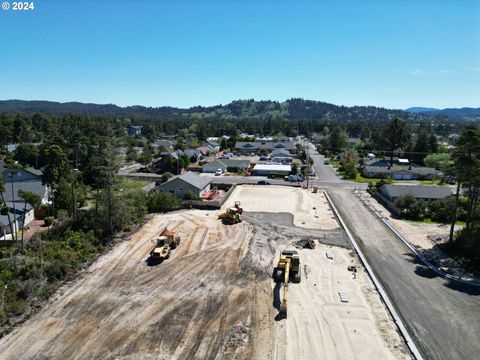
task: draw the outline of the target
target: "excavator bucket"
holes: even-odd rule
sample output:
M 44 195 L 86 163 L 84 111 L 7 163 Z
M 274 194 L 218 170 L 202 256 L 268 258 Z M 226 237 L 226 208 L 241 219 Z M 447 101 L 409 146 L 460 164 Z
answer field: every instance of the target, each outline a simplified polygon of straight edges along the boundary
M 286 319 L 287 317 L 287 304 L 286 300 L 283 300 L 280 306 L 279 314 L 280 318 Z

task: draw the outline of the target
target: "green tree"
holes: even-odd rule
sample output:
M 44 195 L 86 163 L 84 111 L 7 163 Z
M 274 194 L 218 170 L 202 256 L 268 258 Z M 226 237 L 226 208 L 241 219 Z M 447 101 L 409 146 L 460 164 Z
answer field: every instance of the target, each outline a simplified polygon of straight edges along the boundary
M 20 144 L 17 148 L 14 153 L 14 160 L 15 160 L 24 165 L 28 165 L 33 167 L 38 168 L 38 162 L 40 153 L 38 145 L 24 144 Z
M 390 153 L 390 165 L 393 166 L 393 159 L 395 152 L 407 148 L 410 142 L 411 134 L 409 129 L 406 123 L 402 121 L 397 118 L 392 119 L 381 128 L 377 142 L 380 149 L 386 148 Z
M 41 198 L 38 194 L 20 189 L 18 191 L 18 196 L 24 200 L 24 204 L 22 220 L 22 231 L 21 235 L 22 253 L 24 250 L 24 238 L 26 214 L 28 209 L 27 210 L 27 205 L 30 205 L 33 209 L 40 205 Z
M 457 183 L 457 189 L 455 197 L 455 203 L 450 231 L 450 240 L 453 240 L 453 234 L 456 221 L 459 196 L 461 186 L 466 187 L 468 196 L 465 232 L 467 234 L 473 229 L 475 218 L 471 215 L 475 212 L 480 190 L 480 131 L 474 125 L 469 125 L 464 130 L 459 138 L 458 145 L 452 156 L 454 163 L 451 171 L 456 175 Z
M 56 144 L 52 144 L 44 149 L 45 158 L 47 159 L 47 164 L 43 172 L 42 179 L 43 183 L 48 185 L 51 187 L 52 191 L 54 208 L 56 208 L 56 194 L 57 188 L 61 180 L 65 179 L 70 177 L 72 169 L 68 161 L 67 155 L 64 151 L 60 146 Z
M 334 127 L 329 136 L 329 147 L 334 151 L 339 152 L 347 148 L 348 142 L 348 134 L 339 127 L 337 126 L 335 127 Z
M 153 151 L 152 147 L 148 144 L 145 144 L 143 148 L 143 151 L 141 157 L 141 161 L 144 166 L 146 166 L 150 164 L 153 159 Z
M 417 200 L 414 196 L 410 195 L 405 195 L 398 198 L 397 199 L 394 204 L 396 208 L 400 211 L 400 213 L 404 218 L 414 220 L 419 220 L 421 217 L 425 209 L 425 205 L 423 201 Z
M 435 154 L 430 154 L 426 156 L 423 160 L 425 166 L 434 168 L 440 171 L 444 172 L 446 171 L 449 164 L 451 164 L 452 160 L 451 159 L 451 155 L 447 153 L 433 153 Z

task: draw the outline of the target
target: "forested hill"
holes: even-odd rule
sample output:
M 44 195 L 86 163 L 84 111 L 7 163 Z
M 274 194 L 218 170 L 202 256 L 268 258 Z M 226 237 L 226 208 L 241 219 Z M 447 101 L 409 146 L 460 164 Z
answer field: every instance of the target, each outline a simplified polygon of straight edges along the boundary
M 32 114 L 37 113 L 53 115 L 75 114 L 108 117 L 122 117 L 151 119 L 171 115 L 181 115 L 185 117 L 254 118 L 283 118 L 297 120 L 326 120 L 355 121 L 365 120 L 382 121 L 394 117 L 413 120 L 431 119 L 431 115 L 421 114 L 416 114 L 400 110 L 394 110 L 370 106 L 355 106 L 351 107 L 335 105 L 323 102 L 299 99 L 291 99 L 284 102 L 270 101 L 238 100 L 228 104 L 208 107 L 198 106 L 185 109 L 170 107 L 153 107 L 135 106 L 121 107 L 111 104 L 104 105 L 74 102 L 62 103 L 46 101 L 34 101 L 12 100 L 0 101 L 0 113 L 19 113 Z
M 460 117 L 465 119 L 480 120 L 480 108 L 472 108 L 468 107 L 458 108 L 453 108 L 439 109 L 431 108 L 416 107 L 410 108 L 405 110 L 414 113 L 418 113 L 430 115 L 443 115 L 451 117 Z

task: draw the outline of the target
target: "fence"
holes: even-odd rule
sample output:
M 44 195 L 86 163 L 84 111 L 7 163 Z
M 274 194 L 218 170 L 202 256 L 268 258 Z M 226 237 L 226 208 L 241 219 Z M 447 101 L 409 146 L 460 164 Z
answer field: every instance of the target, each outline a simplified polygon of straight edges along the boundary
M 191 204 L 193 208 L 209 210 L 220 209 L 230 196 L 236 187 L 236 185 L 232 185 L 219 200 L 212 200 L 204 201 L 194 200 L 190 201 Z M 226 185 L 220 184 L 218 184 L 217 188 L 226 188 Z

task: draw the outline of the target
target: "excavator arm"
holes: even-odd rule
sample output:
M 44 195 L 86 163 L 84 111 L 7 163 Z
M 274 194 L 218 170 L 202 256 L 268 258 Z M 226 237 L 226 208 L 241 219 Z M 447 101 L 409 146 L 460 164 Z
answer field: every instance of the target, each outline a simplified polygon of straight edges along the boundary
M 283 297 L 282 302 L 280 306 L 280 316 L 283 318 L 287 318 L 287 294 L 289 283 L 290 272 L 291 262 L 291 258 L 287 258 L 285 266 L 284 277 L 284 286 Z

